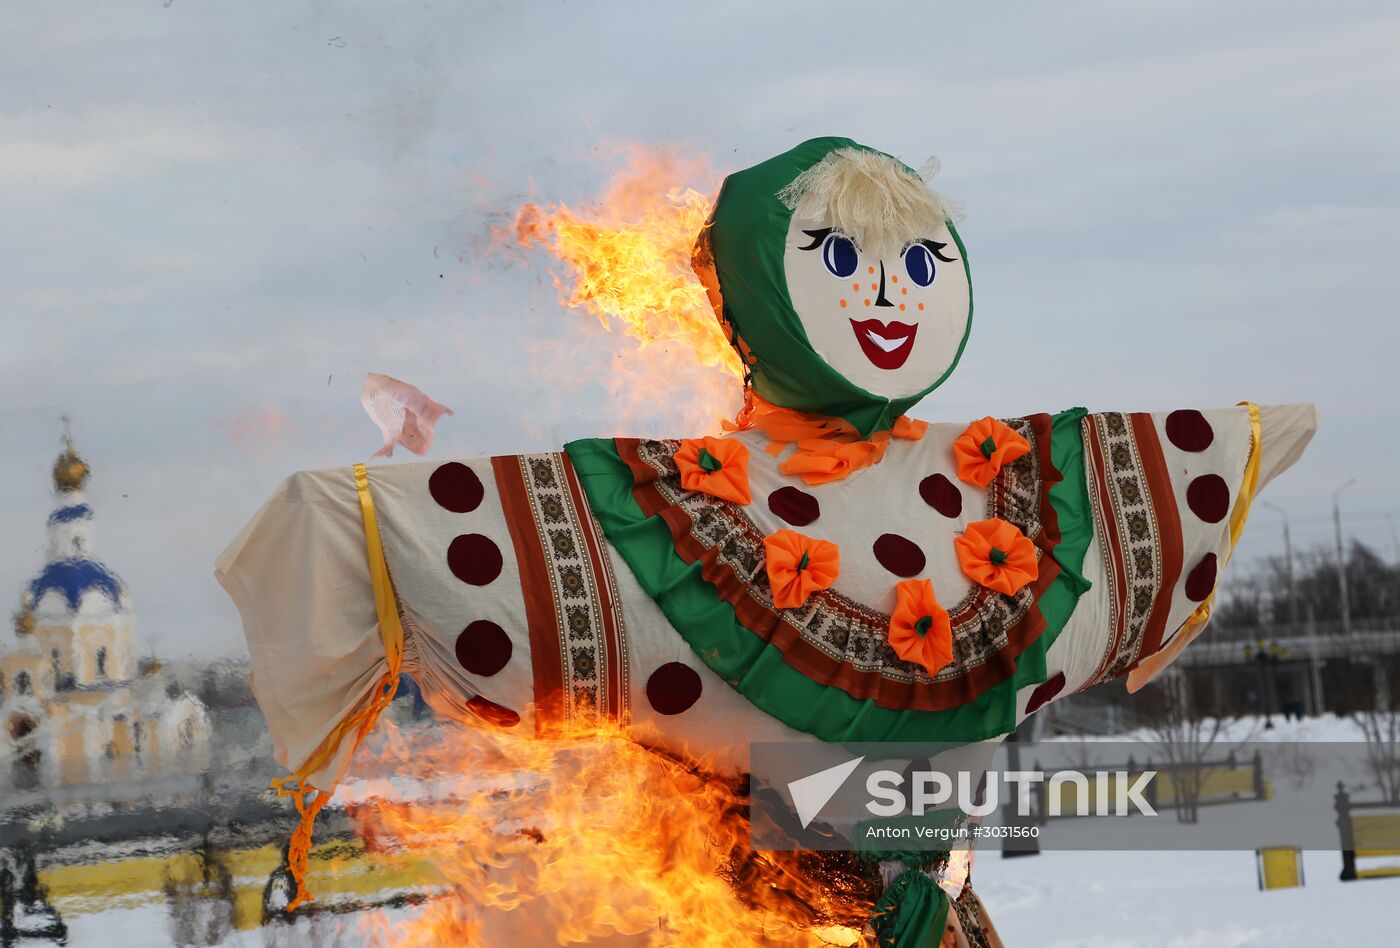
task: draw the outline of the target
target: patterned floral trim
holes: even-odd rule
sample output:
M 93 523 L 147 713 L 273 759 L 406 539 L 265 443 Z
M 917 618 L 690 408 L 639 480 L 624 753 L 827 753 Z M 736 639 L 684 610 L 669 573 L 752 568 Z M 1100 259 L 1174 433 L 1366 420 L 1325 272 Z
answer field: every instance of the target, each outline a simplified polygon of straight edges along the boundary
M 968 883 L 958 899 L 952 901 L 952 908 L 957 917 L 957 923 L 968 948 L 1001 948 L 1002 943 L 981 902 Z
M 1128 672 L 1142 657 L 1155 651 L 1160 641 L 1173 588 L 1181 571 L 1181 531 L 1173 493 L 1156 433 L 1148 414 L 1104 413 L 1086 416 L 1083 428 L 1088 488 L 1094 523 L 1100 524 L 1103 561 L 1107 584 L 1111 631 L 1095 673 L 1085 682 L 1085 688 Z
M 628 715 L 626 636 L 621 608 L 607 548 L 600 529 L 586 502 L 569 458 L 563 453 L 494 457 L 492 461 L 520 567 L 535 673 L 537 715 L 546 729 L 555 724 L 582 725 L 596 722 L 601 716 L 625 721 Z
M 618 452 L 633 470 L 635 498 L 646 515 L 661 515 L 670 528 L 678 553 L 688 562 L 701 562 L 703 575 L 734 608 L 741 624 L 781 649 L 785 661 L 814 680 L 837 687 L 858 699 L 873 698 L 878 706 L 896 709 L 940 710 L 961 705 L 1014 674 L 1016 658 L 1044 630 L 1044 620 L 1034 603 L 1060 572 L 1051 555 L 1060 535 L 1045 491 L 1061 478 L 1049 460 L 1050 415 L 1039 415 L 1007 422 L 1033 446 L 1030 454 L 1004 467 L 987 491 L 987 517 L 1000 517 L 1019 526 L 1036 545 L 1041 568 L 1038 580 L 1012 597 L 974 586 L 962 600 L 948 609 L 952 626 L 954 660 L 933 675 L 917 663 L 901 660 L 886 641 L 891 616 L 830 589 L 817 592 L 799 609 L 775 609 L 764 565 L 764 534 L 739 506 L 682 489 L 672 455 L 678 442 L 616 439 Z

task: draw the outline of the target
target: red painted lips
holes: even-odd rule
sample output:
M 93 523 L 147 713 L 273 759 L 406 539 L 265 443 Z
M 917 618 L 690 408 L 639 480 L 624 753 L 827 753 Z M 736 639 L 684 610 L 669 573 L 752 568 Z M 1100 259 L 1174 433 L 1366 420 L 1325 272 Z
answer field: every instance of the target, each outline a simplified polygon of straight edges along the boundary
M 875 319 L 859 320 L 851 319 L 850 323 L 864 354 L 878 368 L 891 370 L 900 368 L 907 360 L 912 350 L 918 326 L 895 321 L 885 323 Z

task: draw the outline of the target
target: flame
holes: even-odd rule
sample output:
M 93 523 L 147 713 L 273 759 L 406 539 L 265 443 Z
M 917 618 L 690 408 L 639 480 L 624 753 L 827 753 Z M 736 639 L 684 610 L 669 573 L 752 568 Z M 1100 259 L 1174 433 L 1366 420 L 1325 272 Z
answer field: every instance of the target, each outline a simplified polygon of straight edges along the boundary
M 722 777 L 702 761 L 671 756 L 634 742 L 618 725 L 597 725 L 552 738 L 454 726 L 388 733 L 381 749 L 357 761 L 357 773 L 382 772 L 341 787 L 366 849 L 388 864 L 406 854 L 430 861 L 441 881 L 432 900 L 414 914 L 370 914 L 366 934 L 381 944 L 567 944 L 614 936 L 653 946 L 856 945 L 879 888 L 879 873 L 844 853 L 756 852 L 748 846 L 748 788 L 739 777 Z M 591 313 L 607 331 L 619 326 L 629 341 L 598 374 L 623 410 L 663 411 L 687 424 L 734 414 L 742 368 L 689 264 L 692 245 L 707 219 L 718 180 L 704 162 L 672 149 L 630 148 L 607 193 L 584 208 L 555 204 L 525 204 L 501 238 L 552 254 L 551 270 L 562 306 Z M 557 350 L 570 364 L 554 378 L 580 376 L 577 352 Z
M 871 877 L 844 853 L 758 853 L 748 848 L 747 788 L 737 779 L 719 777 L 702 767 L 647 748 L 629 739 L 618 726 L 585 727 L 559 739 L 447 726 L 405 737 L 400 731 L 371 765 L 389 765 L 395 775 L 345 787 L 356 800 L 349 808 L 370 851 L 386 854 L 407 851 L 430 859 L 449 893 L 407 919 L 374 916 L 369 925 L 373 940 L 390 945 L 457 944 L 566 944 L 615 936 L 633 936 L 631 943 L 657 946 L 850 945 L 861 943 L 859 927 L 871 908 Z
M 636 145 L 626 150 L 626 164 L 604 196 L 591 207 L 580 211 L 565 205 L 524 204 L 516 214 L 514 237 L 522 247 L 544 246 L 567 267 L 567 274 L 553 273 L 562 305 L 591 312 L 605 329 L 618 324 L 644 348 L 659 342 L 686 343 L 701 365 L 720 368 L 737 379 L 742 375 L 739 359 L 719 325 L 703 287 L 690 269 L 691 249 L 712 208 L 713 200 L 687 182 L 699 180 L 711 192 L 715 176 L 701 159 L 686 159 L 675 149 L 644 149 Z
M 515 211 L 512 226 L 494 229 L 496 244 L 544 253 L 561 306 L 595 316 L 589 323 L 609 331 L 620 328 L 622 341 L 589 366 L 590 345 L 566 334 L 532 345 L 532 373 L 553 379 L 552 389 L 576 387 L 589 380 L 604 386 L 613 423 L 635 434 L 673 437 L 678 433 L 718 433 L 720 419 L 733 417 L 741 402 L 741 364 L 690 265 L 691 249 L 710 212 L 720 179 L 703 157 L 691 156 L 679 148 L 629 145 L 620 149 L 621 164 L 601 196 L 578 204 L 526 203 Z

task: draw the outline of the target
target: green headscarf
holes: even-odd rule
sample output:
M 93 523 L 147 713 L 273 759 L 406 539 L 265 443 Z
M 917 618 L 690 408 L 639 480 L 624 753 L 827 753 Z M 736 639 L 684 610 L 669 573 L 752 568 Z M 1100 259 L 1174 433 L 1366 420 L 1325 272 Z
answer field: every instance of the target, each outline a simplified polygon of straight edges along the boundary
M 848 380 L 813 349 L 790 298 L 784 266 L 785 243 L 793 211 L 778 198 L 778 192 L 837 148 L 876 151 L 846 138 L 826 137 L 809 140 L 782 154 L 726 177 L 708 225 L 697 246 L 697 268 L 713 265 L 727 325 L 750 352 L 749 365 L 754 392 L 772 404 L 808 412 L 845 418 L 865 437 L 886 428 L 946 379 L 958 362 L 970 331 L 972 314 L 970 272 L 967 323 L 957 354 L 944 373 L 915 395 L 892 399 L 873 394 Z M 950 221 L 948 226 L 967 268 L 965 248 Z

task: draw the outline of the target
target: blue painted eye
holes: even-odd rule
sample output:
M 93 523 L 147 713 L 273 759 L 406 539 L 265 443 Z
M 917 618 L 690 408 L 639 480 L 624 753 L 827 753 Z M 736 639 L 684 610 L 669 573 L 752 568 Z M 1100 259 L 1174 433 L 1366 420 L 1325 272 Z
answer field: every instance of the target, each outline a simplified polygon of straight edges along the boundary
M 844 236 L 833 234 L 827 237 L 822 248 L 823 262 L 830 273 L 839 278 L 849 277 L 856 271 L 858 264 L 858 253 L 853 242 Z
M 906 271 L 913 282 L 919 286 L 926 287 L 934 282 L 936 275 L 936 268 L 933 254 L 928 247 L 921 243 L 915 243 L 906 250 L 904 257 Z

